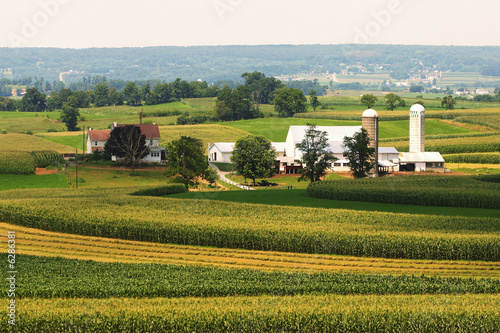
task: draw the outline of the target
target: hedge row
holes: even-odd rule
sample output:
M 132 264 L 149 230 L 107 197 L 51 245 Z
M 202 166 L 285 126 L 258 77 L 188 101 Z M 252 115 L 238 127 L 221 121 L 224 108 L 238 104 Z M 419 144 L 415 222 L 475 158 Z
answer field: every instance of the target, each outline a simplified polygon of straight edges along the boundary
M 170 185 L 140 190 L 131 193 L 131 195 L 140 196 L 155 196 L 157 197 L 166 195 L 179 193 L 183 193 L 187 192 L 186 187 L 183 185 L 176 184 L 174 185 Z
M 456 155 L 445 155 L 444 158 L 446 162 L 451 163 L 464 163 L 487 164 L 500 164 L 500 154 L 458 154 Z

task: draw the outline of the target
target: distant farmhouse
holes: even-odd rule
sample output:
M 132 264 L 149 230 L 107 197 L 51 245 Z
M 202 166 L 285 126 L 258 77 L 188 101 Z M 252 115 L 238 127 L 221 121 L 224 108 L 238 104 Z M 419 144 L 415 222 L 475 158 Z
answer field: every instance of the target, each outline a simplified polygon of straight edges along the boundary
M 146 144 L 149 149 L 149 154 L 140 161 L 151 163 L 158 163 L 165 159 L 165 148 L 159 146 L 159 144 L 161 137 L 158 125 L 153 123 L 154 124 L 133 124 L 141 129 L 141 133 L 146 136 Z M 95 151 L 101 152 L 104 150 L 104 146 L 113 130 L 118 127 L 123 127 L 128 125 L 126 124 L 118 124 L 115 122 L 109 130 L 94 130 L 89 128 L 87 135 L 87 154 L 91 154 Z M 113 160 L 117 160 L 115 156 Z
M 366 110 L 362 116 L 362 126 L 317 126 L 317 130 L 326 132 L 330 150 L 337 159 L 331 166 L 330 171 L 350 171 L 349 161 L 343 156 L 345 149 L 343 142 L 345 136 L 351 137 L 363 127 L 368 132 L 371 142 L 370 146 L 374 148 L 378 167 L 372 171 L 371 176 L 377 177 L 379 172 L 384 173 L 398 171 L 431 171 L 444 172 L 444 160 L 439 152 L 425 152 L 425 108 L 419 104 L 414 104 L 410 110 L 410 151 L 400 153 L 393 147 L 378 147 L 378 115 L 376 111 L 371 109 Z M 275 162 L 276 171 L 283 174 L 297 174 L 302 167 L 301 163 L 303 152 L 295 146 L 302 141 L 308 126 L 290 126 L 285 142 L 273 142 L 272 146 L 276 150 L 277 158 Z M 211 145 L 209 149 L 209 162 L 230 163 L 230 159 L 235 143 L 231 142 L 218 142 Z

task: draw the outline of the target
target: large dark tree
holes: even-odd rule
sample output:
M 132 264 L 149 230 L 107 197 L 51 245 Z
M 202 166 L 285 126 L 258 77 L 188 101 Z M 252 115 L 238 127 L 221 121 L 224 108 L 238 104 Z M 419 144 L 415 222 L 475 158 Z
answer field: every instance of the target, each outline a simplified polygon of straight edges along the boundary
M 281 117 L 290 117 L 297 113 L 307 112 L 307 100 L 302 91 L 298 89 L 285 87 L 279 90 L 276 94 L 274 101 L 275 111 L 278 112 Z
M 167 158 L 170 164 L 168 170 L 164 173 L 168 176 L 175 177 L 176 181 L 184 184 L 187 190 L 191 186 L 197 185 L 199 178 L 204 176 L 207 172 L 208 164 L 206 157 L 204 155 L 203 142 L 199 139 L 185 136 L 181 136 L 180 139 L 170 142 L 167 146 L 168 153 Z
M 104 147 L 105 154 L 109 155 L 113 155 L 120 158 L 123 158 L 131 167 L 132 175 L 135 171 L 135 167 L 141 159 L 145 157 L 149 153 L 149 149 L 146 144 L 146 138 L 144 134 L 142 134 L 141 129 L 137 126 L 131 125 L 127 125 L 122 127 L 117 127 L 112 130 L 109 138 Z
M 252 135 L 239 139 L 235 144 L 231 159 L 232 162 L 237 173 L 246 178 L 252 179 L 255 187 L 256 182 L 256 178 L 273 176 L 274 172 L 274 164 L 276 157 L 275 151 L 268 139 L 262 136 L 255 136 Z
M 252 106 L 250 98 L 250 89 L 246 86 L 240 86 L 234 89 L 232 89 L 227 86 L 225 86 L 219 93 L 217 97 L 217 105 L 215 111 L 216 115 L 224 114 L 225 115 L 223 120 L 231 120 L 250 119 L 255 118 L 259 115 Z M 231 116 L 229 116 L 229 111 L 225 109 L 222 111 L 218 109 L 222 107 L 226 107 L 229 108 Z M 218 103 L 222 101 L 224 104 Z
M 76 131 L 80 129 L 77 126 L 78 118 L 80 115 L 79 110 L 69 103 L 64 103 L 62 107 L 62 110 L 60 116 L 61 121 L 64 122 L 69 132 L 70 131 Z
M 302 151 L 302 159 L 303 167 L 302 174 L 298 181 L 308 180 L 312 183 L 319 180 L 326 175 L 328 169 L 337 159 L 332 153 L 329 148 L 327 133 L 326 132 L 317 130 L 316 125 L 308 124 L 308 128 L 306 131 L 304 138 L 296 147 Z
M 22 99 L 22 107 L 23 111 L 32 112 L 41 112 L 45 111 L 46 107 L 46 95 L 41 93 L 35 88 L 33 87 L 28 89 Z
M 356 132 L 352 137 L 344 137 L 343 143 L 346 150 L 343 154 L 349 161 L 352 174 L 356 178 L 368 177 L 369 171 L 376 167 L 374 159 L 375 153 L 375 149 L 370 147 L 369 146 L 370 141 L 368 133 L 364 128 L 360 132 Z

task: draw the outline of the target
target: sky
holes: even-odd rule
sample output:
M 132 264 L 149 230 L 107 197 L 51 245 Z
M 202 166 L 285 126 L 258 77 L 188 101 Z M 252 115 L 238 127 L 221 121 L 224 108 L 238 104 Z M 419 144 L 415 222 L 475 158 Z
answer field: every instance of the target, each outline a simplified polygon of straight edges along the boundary
M 14 1 L 0 0 L 0 47 L 48 47 L 71 48 L 216 45 L 310 44 L 340 44 L 344 43 L 383 44 L 443 45 L 500 45 L 500 18 L 500 1 L 496 0 L 351 0 L 144 0 L 18 0 Z

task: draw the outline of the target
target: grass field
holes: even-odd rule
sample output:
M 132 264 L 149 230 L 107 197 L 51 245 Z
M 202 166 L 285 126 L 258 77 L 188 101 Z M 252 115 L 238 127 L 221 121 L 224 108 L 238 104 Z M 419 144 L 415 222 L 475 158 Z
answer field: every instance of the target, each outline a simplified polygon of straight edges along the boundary
M 166 184 L 170 182 L 169 178 L 163 175 L 164 168 L 160 167 L 143 169 L 140 167 L 136 168 L 134 175 L 131 175 L 131 171 L 130 167 L 118 167 L 89 163 L 84 166 L 80 166 L 78 169 L 78 176 L 79 180 L 78 185 L 79 188 L 100 188 L 119 187 L 142 186 L 157 186 Z M 68 167 L 65 173 L 65 175 L 71 182 L 74 185 L 76 181 L 76 171 L 75 167 Z
M 275 142 L 285 142 L 290 125 L 304 125 L 311 123 L 321 126 L 360 126 L 362 121 L 346 121 L 322 119 L 286 118 L 266 118 L 262 119 L 244 120 L 224 123 L 224 125 L 242 130 L 257 135 L 262 135 Z M 471 133 L 478 132 L 468 128 L 456 126 L 452 123 L 449 123 L 434 119 L 426 119 L 426 134 L 431 135 Z M 409 120 L 397 120 L 399 121 L 379 122 L 379 138 L 391 138 L 408 137 L 409 133 Z
M 489 217 L 500 218 L 500 211 L 495 209 L 485 209 L 473 208 L 418 206 L 412 205 L 390 204 L 367 202 L 347 201 L 313 198 L 306 196 L 306 189 L 295 189 L 291 190 L 281 189 L 269 189 L 256 192 L 248 191 L 207 193 L 203 192 L 193 192 L 170 195 L 174 198 L 223 201 L 269 205 L 302 207 L 313 207 L 331 209 L 344 209 L 356 211 L 368 211 L 398 213 L 408 214 L 427 215 L 459 216 L 470 217 Z M 305 187 L 310 184 L 306 182 Z
M 250 133 L 240 129 L 230 126 L 226 126 L 231 123 L 225 123 L 222 125 L 212 124 L 194 125 L 170 126 L 160 127 L 161 141 L 163 145 L 171 141 L 179 139 L 182 136 L 190 136 L 199 139 L 203 141 L 203 147 L 208 147 L 208 143 L 212 144 L 216 142 L 233 142 L 242 137 L 249 135 Z
M 66 179 L 63 175 L 59 174 L 39 175 L 10 175 L 0 174 L 0 191 L 14 189 L 22 189 L 45 188 L 67 188 L 69 187 L 68 183 Z

